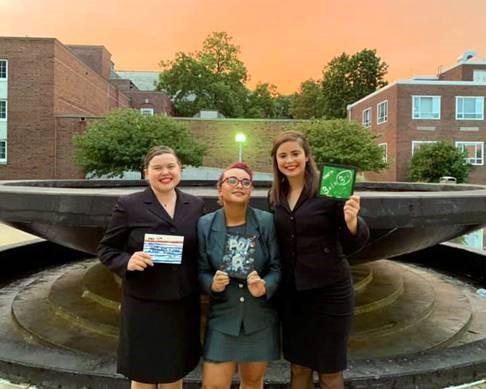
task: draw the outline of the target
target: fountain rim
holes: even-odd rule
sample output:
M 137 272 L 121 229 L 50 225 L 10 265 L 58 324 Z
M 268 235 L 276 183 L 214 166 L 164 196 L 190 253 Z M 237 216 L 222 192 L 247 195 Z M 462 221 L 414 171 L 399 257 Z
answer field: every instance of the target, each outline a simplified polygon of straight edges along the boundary
M 84 195 L 109 196 L 126 194 L 130 192 L 140 190 L 148 185 L 145 180 L 106 180 L 62 179 L 60 180 L 0 180 L 0 193 L 14 193 L 54 195 L 64 194 L 69 195 Z M 396 198 L 442 198 L 446 193 L 448 198 L 467 197 L 486 197 L 486 186 L 474 184 L 454 184 L 378 181 L 357 182 L 354 191 L 364 199 L 380 197 L 385 198 L 391 197 Z M 184 190 L 207 190 L 216 191 L 216 180 L 182 180 L 179 187 Z M 254 192 L 255 196 L 266 194 L 271 185 L 271 180 L 255 180 L 254 185 Z

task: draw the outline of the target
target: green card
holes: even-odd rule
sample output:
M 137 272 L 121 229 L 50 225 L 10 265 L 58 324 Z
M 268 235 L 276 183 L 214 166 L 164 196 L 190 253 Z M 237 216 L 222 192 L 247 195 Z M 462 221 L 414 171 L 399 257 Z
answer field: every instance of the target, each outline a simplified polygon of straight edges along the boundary
M 339 199 L 348 199 L 353 194 L 356 172 L 356 168 L 351 166 L 325 164 L 322 170 L 321 178 L 320 182 L 319 195 Z

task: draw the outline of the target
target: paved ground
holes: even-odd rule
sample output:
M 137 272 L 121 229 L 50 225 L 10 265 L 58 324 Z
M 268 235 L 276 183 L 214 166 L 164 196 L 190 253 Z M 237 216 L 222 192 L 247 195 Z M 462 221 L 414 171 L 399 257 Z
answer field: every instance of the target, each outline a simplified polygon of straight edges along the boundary
M 4 224 L 0 223 L 0 248 L 13 247 L 28 242 L 40 240 L 37 236 L 26 233 L 16 229 L 10 227 Z
M 0 223 L 0 250 L 9 247 L 13 247 L 29 242 L 39 240 L 39 238 L 37 237 L 12 228 Z M 21 384 L 14 384 L 0 378 L 0 389 L 36 389 L 35 385 Z M 486 389 L 486 380 L 464 384 L 459 386 L 449 387 L 446 389 Z

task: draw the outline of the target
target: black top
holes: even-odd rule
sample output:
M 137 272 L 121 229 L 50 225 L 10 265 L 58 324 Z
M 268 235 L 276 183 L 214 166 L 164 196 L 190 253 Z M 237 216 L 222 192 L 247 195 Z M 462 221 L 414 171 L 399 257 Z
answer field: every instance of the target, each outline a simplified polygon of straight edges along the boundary
M 197 221 L 203 213 L 203 200 L 176 189 L 177 199 L 175 208 L 174 219 L 170 217 L 155 196 L 151 189 L 120 197 L 116 203 L 112 218 L 98 247 L 98 254 L 101 262 L 123 279 L 123 291 L 137 298 L 156 300 L 177 300 L 198 290 L 197 271 L 197 254 L 198 250 L 196 229 Z M 126 271 L 129 259 L 134 252 L 143 250 L 144 237 L 146 233 L 184 236 L 182 263 L 176 265 L 155 263 L 153 267 L 148 267 L 143 271 Z
M 284 287 L 300 290 L 323 287 L 341 279 L 349 275 L 349 265 L 346 259 L 346 255 L 359 249 L 365 245 L 369 237 L 369 230 L 364 220 L 358 216 L 358 235 L 352 235 L 345 224 L 343 211 L 344 201 L 341 201 L 323 197 L 310 197 L 303 192 L 291 212 L 286 197 L 282 197 L 282 204 L 275 208 L 275 220 L 282 260 L 283 282 Z

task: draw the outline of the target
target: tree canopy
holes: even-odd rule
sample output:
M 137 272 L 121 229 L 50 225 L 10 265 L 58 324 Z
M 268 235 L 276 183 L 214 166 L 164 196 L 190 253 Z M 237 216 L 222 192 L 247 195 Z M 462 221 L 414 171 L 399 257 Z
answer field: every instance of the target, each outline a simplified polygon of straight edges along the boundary
M 232 37 L 225 32 L 214 32 L 205 39 L 202 49 L 194 53 L 188 53 L 178 52 L 174 60 L 170 61 L 161 61 L 162 71 L 159 78 L 158 90 L 164 90 L 171 98 L 178 113 L 183 116 L 192 116 L 202 109 L 214 109 L 229 117 L 243 117 L 247 94 L 245 83 L 248 79 L 247 70 L 244 63 L 239 59 L 240 48 L 232 42 Z
M 201 50 L 194 53 L 178 52 L 173 60 L 161 61 L 162 72 L 160 74 L 157 89 L 165 91 L 173 101 L 178 115 L 185 116 L 193 116 L 203 109 L 216 110 L 228 117 L 265 118 L 289 118 L 289 97 L 278 94 L 276 86 L 265 82 L 259 82 L 253 91 L 247 88 L 245 84 L 250 79 L 245 65 L 240 58 L 240 48 L 233 43 L 233 38 L 225 32 L 213 32 L 204 41 Z
M 174 149 L 182 163 L 195 166 L 201 166 L 206 147 L 193 139 L 185 126 L 173 119 L 159 115 L 147 116 L 134 109 L 123 109 L 110 112 L 104 118 L 90 124 L 86 132 L 73 136 L 75 162 L 87 173 L 97 176 L 106 175 L 110 177 L 121 176 L 126 171 L 139 171 L 143 173 L 143 162 L 145 154 L 153 145 L 165 145 Z
M 344 53 L 332 59 L 322 70 L 322 81 L 307 80 L 302 83 L 299 90 L 294 96 L 291 112 L 294 117 L 304 119 L 323 118 L 328 119 L 345 118 L 347 114 L 347 106 L 388 84 L 384 79 L 389 66 L 378 57 L 375 50 L 364 49 L 352 56 Z
M 301 82 L 299 90 L 293 97 L 291 103 L 290 112 L 293 118 L 298 119 L 313 119 L 322 118 L 323 114 L 322 93 L 322 89 L 320 81 L 315 81 L 311 79 Z
M 258 83 L 254 91 L 248 93 L 248 102 L 246 111 L 245 116 L 249 118 L 273 118 L 277 115 L 277 110 L 276 99 L 278 95 L 275 85 L 267 83 Z
M 352 103 L 388 84 L 384 79 L 387 71 L 388 65 L 382 61 L 376 54 L 376 50 L 363 49 L 363 50 L 351 56 L 344 53 L 337 57 L 333 58 L 323 70 L 323 75 L 322 84 L 324 117 L 329 118 L 345 118 L 347 114 L 347 105 Z
M 411 161 L 410 172 L 410 179 L 414 181 L 433 182 L 439 182 L 440 177 L 447 176 L 455 177 L 458 183 L 467 182 L 472 166 L 466 161 L 467 153 L 455 147 L 451 142 L 440 141 L 435 143 L 427 144 L 422 145 L 419 149 L 415 151 Z
M 375 142 L 377 136 L 372 133 L 367 129 L 363 128 L 359 123 L 342 119 L 336 119 L 334 120 L 314 120 L 310 122 L 301 124 L 299 128 L 306 136 L 312 148 L 313 154 L 317 164 L 320 168 L 325 163 L 333 163 L 349 165 L 357 167 L 361 171 L 379 171 L 387 167 L 387 163 L 383 160 L 383 151 Z

